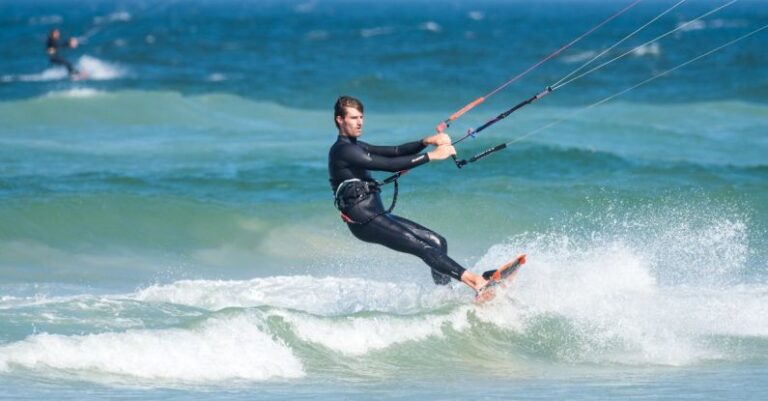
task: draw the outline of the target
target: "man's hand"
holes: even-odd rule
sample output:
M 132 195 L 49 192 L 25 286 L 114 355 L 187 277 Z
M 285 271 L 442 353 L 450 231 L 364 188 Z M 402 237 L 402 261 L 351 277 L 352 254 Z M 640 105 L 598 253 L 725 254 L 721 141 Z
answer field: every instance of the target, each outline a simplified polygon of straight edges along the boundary
M 423 145 L 433 145 L 437 146 L 446 145 L 451 145 L 451 140 L 450 136 L 445 133 L 439 133 L 427 137 L 422 140 Z
M 455 148 L 451 145 L 440 145 L 435 149 L 427 153 L 430 161 L 447 159 L 447 158 L 456 154 Z

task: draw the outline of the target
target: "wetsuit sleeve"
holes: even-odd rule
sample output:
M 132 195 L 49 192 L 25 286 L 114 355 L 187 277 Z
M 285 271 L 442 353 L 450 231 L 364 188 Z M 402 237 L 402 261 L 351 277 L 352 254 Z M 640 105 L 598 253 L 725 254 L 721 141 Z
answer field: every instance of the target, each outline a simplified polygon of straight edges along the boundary
M 411 155 L 417 154 L 426 148 L 420 139 L 419 141 L 410 142 L 396 146 L 378 146 L 369 144 L 362 141 L 357 141 L 357 144 L 363 148 L 369 153 L 389 157 Z
M 46 50 L 49 51 L 53 50 L 57 50 L 59 46 L 57 42 L 58 41 L 52 40 L 54 39 L 49 38 L 46 43 Z
M 341 152 L 340 156 L 348 163 L 352 166 L 369 170 L 395 172 L 410 169 L 429 162 L 429 156 L 425 153 L 414 155 L 407 155 L 390 157 L 377 154 L 370 152 L 365 148 L 360 146 L 346 146 Z
M 72 48 L 69 44 L 71 39 L 72 38 L 70 38 L 66 40 L 54 40 L 49 38 L 47 41 L 46 45 L 46 49 L 49 51 L 53 50 L 54 51 L 58 51 L 59 49 L 66 48 Z

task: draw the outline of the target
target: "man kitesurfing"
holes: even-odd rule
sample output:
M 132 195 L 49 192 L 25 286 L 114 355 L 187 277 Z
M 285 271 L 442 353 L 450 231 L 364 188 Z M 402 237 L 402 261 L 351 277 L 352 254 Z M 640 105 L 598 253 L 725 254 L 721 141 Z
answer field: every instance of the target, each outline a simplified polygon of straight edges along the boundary
M 370 171 L 380 171 L 397 172 L 395 179 L 406 170 L 434 161 L 446 159 L 457 154 L 448 135 L 443 132 L 397 146 L 375 146 L 359 140 L 363 130 L 364 110 L 363 103 L 353 97 L 341 96 L 334 106 L 334 117 L 338 132 L 338 138 L 329 151 L 329 170 L 331 187 L 335 195 L 335 203 L 349 229 L 355 237 L 363 241 L 380 244 L 396 251 L 407 253 L 421 258 L 431 269 L 434 282 L 439 285 L 447 285 L 452 278 L 462 282 L 474 290 L 480 298 L 491 282 L 500 280 L 499 274 L 493 277 L 497 270 L 492 270 L 480 275 L 467 270 L 448 256 L 446 239 L 429 229 L 409 220 L 391 213 L 392 207 L 388 210 L 384 208 L 380 195 L 381 183 L 371 177 Z M 511 263 L 499 269 L 498 273 L 523 263 L 525 257 L 519 257 L 515 266 Z M 428 152 L 422 152 L 430 145 L 436 147 Z
M 75 37 L 72 37 L 65 41 L 61 40 L 61 34 L 59 28 L 54 28 L 49 33 L 46 43 L 46 52 L 49 58 L 50 63 L 56 65 L 61 65 L 65 67 L 70 78 L 73 79 L 79 79 L 85 76 L 79 71 L 67 60 L 61 55 L 61 49 L 66 48 L 73 49 L 77 47 L 79 43 Z
M 383 245 L 391 249 L 420 257 L 431 269 L 435 283 L 441 285 L 449 284 L 451 277 L 462 282 L 477 292 L 477 300 L 484 301 L 493 297 L 493 291 L 487 291 L 513 275 L 525 261 L 525 255 L 521 255 L 498 269 L 484 272 L 481 276 L 468 271 L 448 256 L 446 239 L 438 234 L 412 221 L 392 214 L 397 194 L 397 179 L 408 170 L 429 162 L 453 157 L 458 168 L 476 162 L 509 146 L 566 120 L 568 116 L 552 122 L 509 141 L 487 149 L 467 159 L 456 159 L 455 145 L 495 124 L 528 105 L 630 54 L 643 46 L 653 43 L 729 6 L 738 0 L 731 0 L 639 46 L 586 71 L 582 70 L 613 49 L 686 1 L 681 0 L 553 84 L 529 98 L 522 101 L 476 128 L 470 129 L 466 135 L 454 142 L 443 131 L 460 117 L 549 60 L 555 57 L 615 18 L 637 5 L 642 0 L 636 0 L 485 95 L 474 100 L 455 112 L 437 126 L 437 134 L 397 146 L 374 146 L 358 140 L 362 134 L 363 122 L 363 104 L 355 98 L 343 96 L 337 100 L 334 112 L 335 123 L 338 129 L 338 138 L 329 151 L 329 173 L 336 206 L 351 232 L 360 240 Z M 673 67 L 658 73 L 637 84 L 573 112 L 572 116 L 611 100 L 758 33 L 768 29 L 766 24 Z M 391 182 L 395 184 L 395 197 L 389 209 L 385 209 L 380 198 L 380 186 Z M 370 171 L 387 171 L 397 173 L 380 182 L 371 178 Z M 429 145 L 436 146 L 432 151 L 423 152 Z

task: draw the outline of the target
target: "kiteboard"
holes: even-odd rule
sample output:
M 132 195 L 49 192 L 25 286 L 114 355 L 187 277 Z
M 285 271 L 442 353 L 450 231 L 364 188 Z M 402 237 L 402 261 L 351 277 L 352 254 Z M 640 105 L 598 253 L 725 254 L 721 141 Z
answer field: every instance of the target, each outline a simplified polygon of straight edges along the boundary
M 475 300 L 476 303 L 481 304 L 489 301 L 495 298 L 498 290 L 503 289 L 513 282 L 519 270 L 526 261 L 526 254 L 522 254 L 495 270 L 488 271 L 483 273 L 483 277 L 488 280 L 488 284 L 477 293 Z
M 76 81 L 87 80 L 89 77 L 88 73 L 84 71 L 80 71 L 76 73 L 71 75 L 70 78 L 71 81 Z

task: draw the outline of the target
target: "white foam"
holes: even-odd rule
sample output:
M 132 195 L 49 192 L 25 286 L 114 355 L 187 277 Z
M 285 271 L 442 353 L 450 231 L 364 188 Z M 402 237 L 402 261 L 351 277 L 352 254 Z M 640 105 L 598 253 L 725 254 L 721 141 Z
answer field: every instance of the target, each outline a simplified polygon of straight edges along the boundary
M 706 22 L 701 20 L 694 20 L 690 21 L 683 21 L 678 23 L 676 28 L 681 28 L 680 30 L 681 32 L 692 31 L 702 30 L 706 28 Z
M 432 21 L 428 21 L 423 23 L 419 26 L 420 29 L 435 33 L 438 33 L 442 31 L 442 26 L 437 23 L 437 22 Z
M 710 29 L 742 28 L 749 25 L 748 21 L 744 20 L 736 20 L 715 19 L 706 21 L 702 20 L 682 21 L 677 24 L 677 28 L 681 28 L 680 32 L 689 32 Z
M 632 50 L 632 54 L 637 57 L 648 56 L 657 56 L 661 54 L 661 47 L 658 42 L 654 42 L 643 46 L 641 46 Z
M 75 65 L 78 70 L 85 73 L 90 80 L 109 80 L 121 78 L 127 75 L 127 70 L 119 65 L 103 61 L 91 56 L 84 55 L 79 58 Z M 41 82 L 68 79 L 70 78 L 65 68 L 56 66 L 49 68 L 40 73 L 32 74 L 21 74 L 17 75 L 9 74 L 0 77 L 0 81 L 5 82 Z
M 37 370 L 57 370 L 79 375 L 86 380 L 108 380 L 115 377 L 126 377 L 144 380 L 160 380 L 168 382 L 209 382 L 225 380 L 248 380 L 259 381 L 277 378 L 295 378 L 304 376 L 302 364 L 286 345 L 262 331 L 260 321 L 254 316 L 240 316 L 232 318 L 213 319 L 198 327 L 187 329 L 143 330 L 131 330 L 124 332 L 69 336 L 46 334 L 33 335 L 22 341 L 0 347 L 0 371 L 9 371 L 19 367 Z
M 359 356 L 370 352 L 387 348 L 394 345 L 412 341 L 420 341 L 432 337 L 443 337 L 443 328 L 447 325 L 458 331 L 468 327 L 467 313 L 468 307 L 463 307 L 448 315 L 442 316 L 372 316 L 350 317 L 339 319 L 318 318 L 302 315 L 282 312 L 277 314 L 294 327 L 294 332 L 298 337 L 306 341 L 312 342 L 349 356 Z
M 101 24 L 120 21 L 121 22 L 126 22 L 131 21 L 132 17 L 130 13 L 126 11 L 118 11 L 102 17 L 103 16 L 94 17 L 94 24 Z
M 84 55 L 79 58 L 77 64 L 78 71 L 79 70 L 86 73 L 88 79 L 95 80 L 110 80 L 124 77 L 127 73 L 125 69 L 119 65 L 100 60 L 94 57 Z
M 485 14 L 481 11 L 471 11 L 467 13 L 467 16 L 471 19 L 475 21 L 481 21 L 485 18 Z
M 568 55 L 562 57 L 562 62 L 569 64 L 583 62 L 588 60 L 594 57 L 598 53 L 595 51 L 585 51 L 574 54 Z
M 566 326 L 569 339 L 557 351 L 563 359 L 580 362 L 640 364 L 683 365 L 714 359 L 740 357 L 729 354 L 728 346 L 713 340 L 721 336 L 768 336 L 768 287 L 756 284 L 732 284 L 725 278 L 738 275 L 748 251 L 744 223 L 734 216 L 725 216 L 706 206 L 684 213 L 673 208 L 622 220 L 606 214 L 606 222 L 599 231 L 584 234 L 556 232 L 537 235 L 522 235 L 512 239 L 510 243 L 492 247 L 477 265 L 483 266 L 500 264 L 522 251 L 529 253 L 528 262 L 509 291 L 487 310 L 479 310 L 478 318 L 515 332 L 527 333 L 530 327 L 546 319 L 561 319 Z M 696 214 L 706 215 L 703 221 L 695 221 Z
M 23 305 L 27 303 L 28 299 L 8 295 L 0 296 L 0 309 L 8 309 L 16 307 L 19 305 Z
M 360 34 L 363 38 L 367 38 L 391 34 L 395 32 L 395 28 L 387 26 L 379 27 L 364 29 L 360 29 Z
M 73 299 L 72 297 L 51 297 L 42 294 L 38 295 L 26 297 L 3 296 L 0 300 L 0 309 L 9 309 L 41 305 L 52 303 L 63 302 Z
M 166 285 L 155 285 L 139 291 L 135 296 L 136 300 L 154 302 L 164 302 L 204 308 L 210 310 L 219 310 L 230 307 L 243 307 L 266 306 L 304 311 L 315 314 L 328 315 L 348 314 L 364 311 L 374 311 L 408 313 L 437 306 L 460 298 L 462 294 L 447 288 L 431 287 L 427 289 L 415 284 L 378 282 L 354 278 L 317 278 L 309 276 L 287 276 L 238 281 L 186 280 Z
M 733 20 L 719 19 L 715 19 L 708 22 L 707 26 L 712 29 L 738 28 L 743 28 L 749 26 L 749 21 L 745 20 Z
M 212 73 L 208 75 L 207 80 L 207 81 L 212 82 L 221 82 L 227 80 L 227 76 L 225 74 L 221 73 Z
M 78 98 L 78 99 L 98 97 L 97 96 L 105 94 L 106 93 L 92 88 L 82 87 L 61 91 L 54 91 L 47 94 L 48 97 Z
M 69 78 L 66 69 L 62 67 L 52 67 L 54 68 L 49 68 L 40 73 L 36 74 L 5 75 L 1 78 L 3 82 L 38 82 L 59 80 Z

